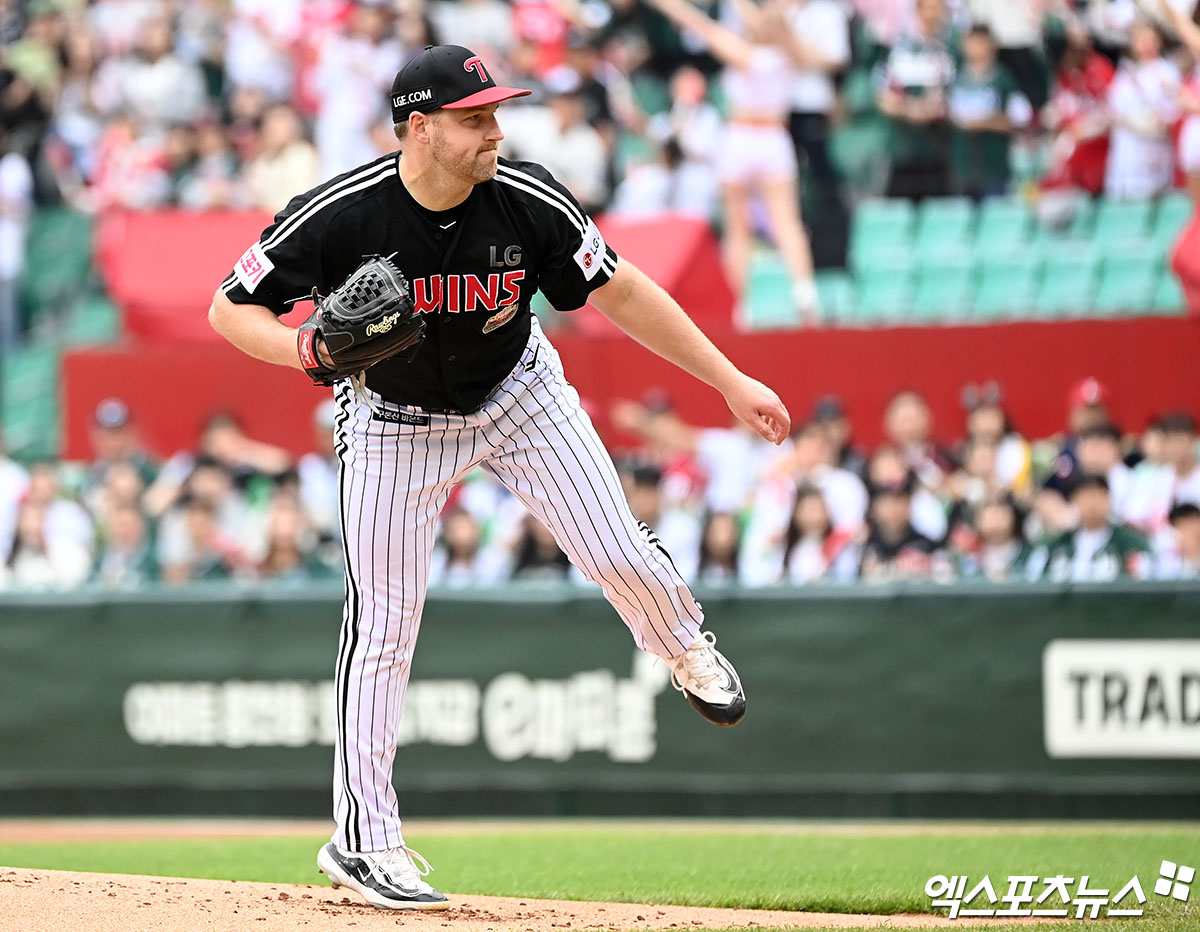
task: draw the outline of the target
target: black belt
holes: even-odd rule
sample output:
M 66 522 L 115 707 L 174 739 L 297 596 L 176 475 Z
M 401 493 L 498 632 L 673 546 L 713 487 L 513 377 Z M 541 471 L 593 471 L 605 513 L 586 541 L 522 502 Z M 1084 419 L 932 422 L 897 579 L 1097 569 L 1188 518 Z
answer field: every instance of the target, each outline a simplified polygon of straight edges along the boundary
M 395 402 L 385 398 L 388 403 L 403 407 L 415 408 L 424 413 L 430 414 L 464 416 L 477 413 L 500 388 L 512 373 L 511 373 L 500 380 L 484 397 L 483 401 L 475 408 L 469 411 L 458 409 L 438 408 L 400 402 Z M 535 346 L 535 351 L 528 363 L 520 364 L 512 371 L 523 367 L 526 372 L 531 371 L 536 364 L 540 351 L 540 343 Z

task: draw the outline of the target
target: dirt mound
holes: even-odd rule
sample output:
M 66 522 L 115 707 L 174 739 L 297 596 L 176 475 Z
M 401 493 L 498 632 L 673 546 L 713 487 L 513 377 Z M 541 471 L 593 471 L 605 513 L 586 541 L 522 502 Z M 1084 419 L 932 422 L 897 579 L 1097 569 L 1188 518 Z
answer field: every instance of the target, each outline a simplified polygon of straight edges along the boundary
M 515 932 L 519 930 L 681 930 L 703 928 L 865 927 L 916 928 L 968 924 L 930 916 L 877 916 L 542 900 L 466 895 L 453 897 L 450 911 L 430 913 L 380 911 L 329 887 L 79 873 L 0 867 L 0 932 L 32 932 L 36 930 L 71 930 L 77 932 L 286 932 L 335 928 L 366 932 L 403 926 L 429 932 Z

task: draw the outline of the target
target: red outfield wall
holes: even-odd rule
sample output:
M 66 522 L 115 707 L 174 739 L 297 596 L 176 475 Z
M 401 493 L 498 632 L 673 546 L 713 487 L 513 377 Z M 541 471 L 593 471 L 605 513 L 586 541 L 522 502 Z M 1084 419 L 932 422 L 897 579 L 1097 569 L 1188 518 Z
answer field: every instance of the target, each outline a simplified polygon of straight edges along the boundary
M 778 388 L 796 421 L 805 416 L 817 396 L 834 391 L 844 398 L 860 441 L 871 445 L 879 439 L 882 410 L 891 394 L 904 387 L 924 393 L 934 407 L 936 435 L 947 442 L 961 436 L 962 413 L 959 401 L 963 385 L 995 379 L 1001 386 L 1014 424 L 1029 436 L 1045 436 L 1062 429 L 1067 390 L 1078 379 L 1094 375 L 1113 391 L 1112 414 L 1125 430 L 1141 429 L 1149 418 L 1168 408 L 1184 408 L 1200 416 L 1200 319 L 1137 318 L 1128 320 L 1006 324 L 993 326 L 735 333 L 728 328 L 708 327 L 715 342 L 741 367 Z M 130 403 L 149 448 L 162 456 L 193 445 L 201 424 L 217 409 L 237 411 L 250 435 L 302 452 L 311 448 L 310 412 L 326 395 L 300 373 L 257 362 L 224 345 L 77 351 L 64 360 L 64 454 L 72 459 L 88 457 L 87 419 L 98 400 L 114 394 Z M 718 395 L 622 335 L 563 333 L 551 336 L 563 356 L 567 372 L 605 431 L 607 402 L 618 397 L 635 398 L 650 387 L 665 387 L 686 419 L 703 424 L 724 424 L 728 415 Z

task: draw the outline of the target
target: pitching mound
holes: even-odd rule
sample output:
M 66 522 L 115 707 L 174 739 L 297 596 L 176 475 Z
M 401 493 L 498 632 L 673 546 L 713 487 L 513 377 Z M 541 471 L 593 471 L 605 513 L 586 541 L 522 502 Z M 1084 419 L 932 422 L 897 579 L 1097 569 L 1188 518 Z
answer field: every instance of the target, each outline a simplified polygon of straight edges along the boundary
M 450 911 L 431 913 L 377 911 L 339 890 L 324 887 L 0 868 L 0 932 L 28 932 L 33 929 L 69 929 L 75 932 L 199 932 L 284 932 L 353 927 L 354 932 L 370 932 L 403 926 L 429 932 L 515 932 L 519 930 L 602 930 L 726 928 L 839 927 L 925 928 L 969 923 L 919 915 L 878 916 L 541 900 L 467 895 L 454 897 Z

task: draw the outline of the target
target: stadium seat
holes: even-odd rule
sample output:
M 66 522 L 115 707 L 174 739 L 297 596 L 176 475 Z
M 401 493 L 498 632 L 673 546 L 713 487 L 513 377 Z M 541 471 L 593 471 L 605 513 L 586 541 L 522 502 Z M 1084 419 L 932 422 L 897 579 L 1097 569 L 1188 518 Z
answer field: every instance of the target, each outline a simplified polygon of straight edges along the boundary
M 1093 305 L 1096 312 L 1103 315 L 1142 314 L 1152 307 L 1154 296 L 1162 271 L 1161 260 L 1157 262 L 1136 250 L 1127 256 L 1108 256 L 1103 263 Z
M 1032 309 L 1036 317 L 1049 318 L 1086 315 L 1091 310 L 1099 263 L 1095 255 L 1087 248 L 1057 248 L 1045 256 L 1041 281 L 1034 298 Z
M 1035 222 L 1032 239 L 1035 246 L 1044 249 L 1053 249 L 1065 244 L 1090 243 L 1092 239 L 1097 204 L 1091 199 L 1085 199 L 1080 202 L 1078 208 L 1068 221 L 1060 226 L 1054 226 L 1041 222 Z
M 931 198 L 922 203 L 917 217 L 914 238 L 914 248 L 921 257 L 940 257 L 959 256 L 969 253 L 975 232 L 975 207 L 968 198 Z
M 1173 192 L 1163 196 L 1159 201 L 1155 210 L 1150 237 L 1156 246 L 1166 252 L 1174 244 L 1182 230 L 1194 212 L 1194 204 L 1188 196 L 1179 192 Z
M 950 321 L 970 318 L 972 282 L 972 268 L 968 263 L 924 264 L 917 277 L 912 299 L 912 319 L 922 321 Z
M 988 256 L 1021 250 L 1029 248 L 1032 232 L 1032 217 L 1029 208 L 1020 201 L 997 198 L 985 199 L 980 207 L 975 236 L 975 250 L 980 262 L 985 262 Z
M 745 315 L 742 322 L 752 329 L 769 329 L 783 327 L 795 327 L 801 322 L 793 296 L 791 279 L 778 253 L 772 250 L 756 250 L 752 258 L 750 275 L 743 310 Z
M 909 314 L 912 294 L 911 280 L 907 278 L 889 278 L 882 276 L 875 276 L 859 283 L 855 298 L 853 324 L 864 324 L 896 323 L 901 321 Z
M 1160 276 L 1155 292 L 1151 307 L 1155 313 L 1164 314 L 1175 314 L 1182 313 L 1186 307 L 1185 297 L 1181 286 L 1175 275 L 1169 270 L 1164 270 Z
M 1033 249 L 1018 253 L 1004 253 L 989 256 L 979 269 L 979 279 L 974 301 L 975 316 L 977 320 L 990 320 L 998 318 L 1023 318 L 1033 316 L 1033 310 L 1038 289 L 1038 275 L 1041 264 L 1040 256 Z
M 847 273 L 839 271 L 819 271 L 816 275 L 816 283 L 822 314 L 822 320 L 827 323 L 844 323 L 852 319 L 854 310 L 854 291 L 853 282 Z
M 861 203 L 855 211 L 852 222 L 850 249 L 850 265 L 857 274 L 878 262 L 880 256 L 885 253 L 891 256 L 910 251 L 915 209 L 909 201 L 900 199 L 870 199 Z
M 1111 253 L 1113 247 L 1125 243 L 1139 243 L 1149 238 L 1153 204 L 1150 200 L 1134 201 L 1121 201 L 1104 199 L 1097 204 L 1093 234 L 1095 242 L 1104 247 Z

